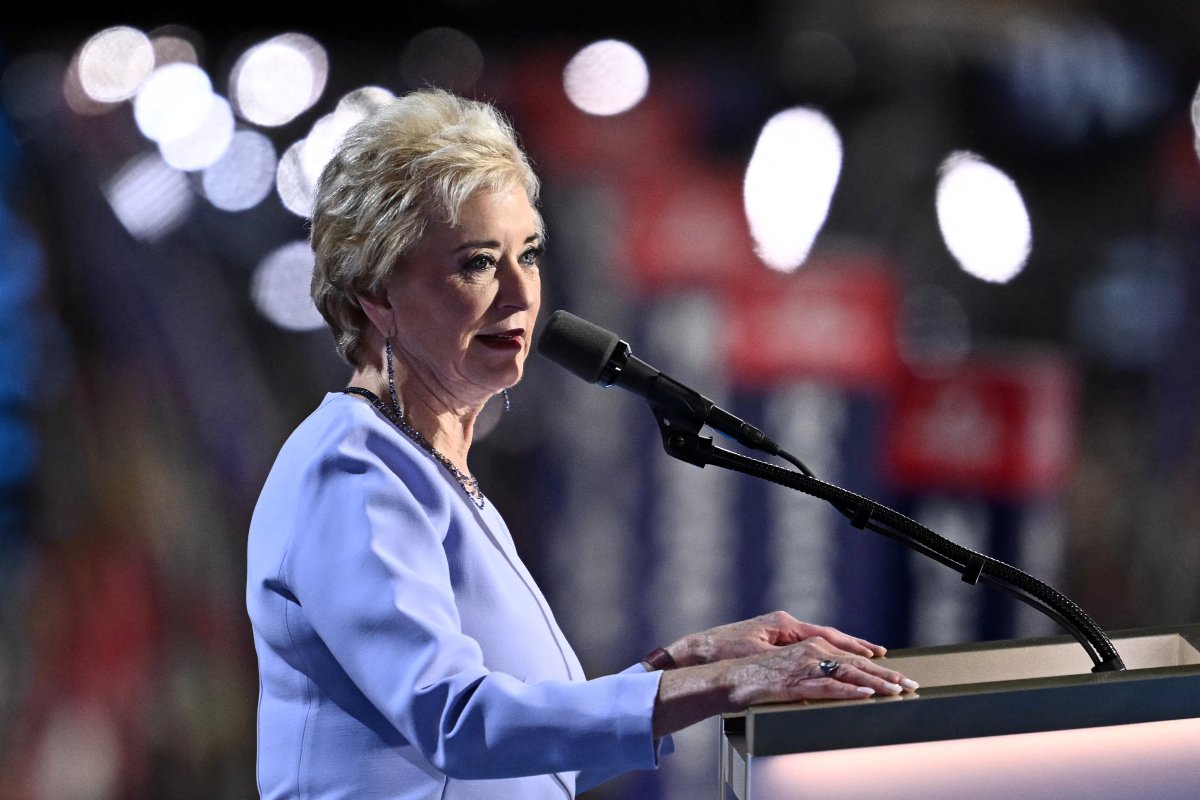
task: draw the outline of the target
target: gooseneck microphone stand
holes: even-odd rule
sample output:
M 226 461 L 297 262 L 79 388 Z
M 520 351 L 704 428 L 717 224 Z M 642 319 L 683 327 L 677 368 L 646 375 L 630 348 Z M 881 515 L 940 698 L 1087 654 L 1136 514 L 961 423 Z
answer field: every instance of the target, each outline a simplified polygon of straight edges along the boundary
M 799 460 L 779 449 L 777 454 L 801 470 L 793 471 L 716 446 L 711 437 L 700 437 L 701 424 L 663 404 L 650 404 L 657 420 L 666 452 L 673 457 L 700 467 L 711 465 L 739 472 L 797 490 L 826 501 L 848 518 L 855 528 L 871 530 L 901 542 L 917 552 L 960 573 L 964 582 L 975 586 L 981 580 L 1008 592 L 1054 620 L 1072 634 L 1084 648 L 1095 665 L 1091 672 L 1122 671 L 1125 665 L 1108 637 L 1079 606 L 1056 590 L 1021 570 L 990 557 L 970 550 L 942 537 L 911 519 L 883 505 L 816 478 Z

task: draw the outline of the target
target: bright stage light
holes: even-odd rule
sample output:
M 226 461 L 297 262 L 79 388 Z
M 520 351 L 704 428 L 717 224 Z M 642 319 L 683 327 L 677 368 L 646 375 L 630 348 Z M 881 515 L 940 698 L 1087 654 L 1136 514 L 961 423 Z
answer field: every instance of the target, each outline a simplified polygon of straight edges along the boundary
M 943 161 L 936 197 L 936 212 L 945 244 L 964 271 L 982 280 L 1000 283 L 1008 282 L 1023 270 L 1031 250 L 1031 222 L 1023 199 L 1015 183 L 1009 176 L 971 152 L 956 152 Z
M 649 71 L 645 60 L 638 50 L 626 42 L 615 40 L 601 40 L 581 49 L 565 66 L 563 76 L 564 90 L 572 103 L 581 110 L 594 115 L 613 115 L 625 112 L 637 105 L 647 93 L 649 84 Z
M 758 255 L 768 267 L 779 271 L 793 271 L 805 261 L 826 218 L 841 170 L 842 158 L 841 138 L 832 122 L 821 112 L 808 108 L 794 108 L 778 113 L 766 123 L 760 134 L 746 171 L 744 186 L 745 210 Z

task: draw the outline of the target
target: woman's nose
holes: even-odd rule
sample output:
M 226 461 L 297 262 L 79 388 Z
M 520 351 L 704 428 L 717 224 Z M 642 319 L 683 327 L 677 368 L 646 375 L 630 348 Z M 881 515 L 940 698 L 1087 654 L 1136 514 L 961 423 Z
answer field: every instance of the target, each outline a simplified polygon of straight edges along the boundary
M 501 268 L 497 276 L 500 286 L 497 300 L 501 305 L 523 309 L 531 306 L 540 289 L 537 270 L 517 263 L 511 260 L 507 260 Z

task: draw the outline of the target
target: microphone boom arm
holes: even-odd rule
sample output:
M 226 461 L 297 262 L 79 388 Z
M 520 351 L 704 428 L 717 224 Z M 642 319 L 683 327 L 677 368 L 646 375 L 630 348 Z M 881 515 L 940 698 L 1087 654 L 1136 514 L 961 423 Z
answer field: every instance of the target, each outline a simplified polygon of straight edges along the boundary
M 803 473 L 790 470 L 716 446 L 711 437 L 699 436 L 700 424 L 687 416 L 677 416 L 669 408 L 651 405 L 668 455 L 702 468 L 710 464 L 792 488 L 828 502 L 849 519 L 854 528 L 871 530 L 903 543 L 915 551 L 960 573 L 964 582 L 975 585 L 982 580 L 1009 593 L 1059 623 L 1081 644 L 1094 664 L 1092 672 L 1125 670 L 1125 665 L 1107 635 L 1078 605 L 1050 586 L 1015 567 L 952 542 L 900 513 L 874 501 Z

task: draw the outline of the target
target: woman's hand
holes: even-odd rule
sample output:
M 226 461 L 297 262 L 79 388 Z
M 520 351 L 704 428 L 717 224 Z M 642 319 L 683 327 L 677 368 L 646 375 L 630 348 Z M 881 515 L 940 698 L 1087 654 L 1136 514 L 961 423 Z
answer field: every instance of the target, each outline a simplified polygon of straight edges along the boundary
M 654 736 L 660 737 L 682 729 L 713 715 L 743 710 L 752 705 L 777 702 L 862 699 L 878 695 L 893 696 L 919 688 L 915 682 L 862 654 L 864 647 L 860 645 L 851 650 L 836 646 L 821 636 L 814 636 L 792 644 L 773 645 L 753 655 L 716 661 L 702 665 L 665 671 L 661 677 L 653 722 Z
M 679 667 L 706 664 L 763 653 L 818 637 L 846 654 L 870 658 L 884 656 L 886 648 L 844 633 L 834 628 L 802 622 L 782 610 L 749 619 L 713 628 L 678 639 L 665 648 Z
M 727 663 L 732 669 L 730 676 L 732 683 L 731 704 L 739 710 L 755 704 L 820 699 L 852 699 L 877 695 L 894 695 L 917 689 L 917 684 L 897 671 L 886 667 L 868 657 L 846 651 L 834 646 L 821 637 L 813 637 L 802 642 Z

